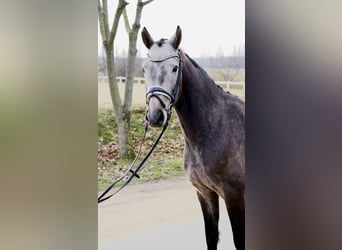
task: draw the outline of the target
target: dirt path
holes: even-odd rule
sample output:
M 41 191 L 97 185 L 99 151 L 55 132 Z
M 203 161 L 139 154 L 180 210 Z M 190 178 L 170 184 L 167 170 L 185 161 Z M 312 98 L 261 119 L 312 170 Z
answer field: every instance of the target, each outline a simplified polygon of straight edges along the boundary
M 152 249 L 150 245 L 153 241 L 153 249 L 205 249 L 204 227 L 200 207 L 195 190 L 185 177 L 175 179 L 132 185 L 128 186 L 114 197 L 98 206 L 98 230 L 99 250 L 110 249 Z M 220 201 L 221 221 L 220 219 L 221 243 L 221 249 L 233 249 L 231 232 L 228 217 L 222 201 Z M 181 247 L 178 247 L 179 241 L 192 245 L 186 246 L 182 243 Z M 163 248 L 158 248 L 158 239 Z M 178 236 L 178 242 L 174 240 Z M 146 247 L 142 247 L 145 241 Z M 140 239 L 139 244 L 137 239 Z
M 196 194 L 194 189 L 185 177 L 175 179 L 132 185 L 128 186 L 114 197 L 99 205 L 99 212 L 98 216 L 99 226 L 99 239 L 109 239 L 115 237 L 150 229 L 165 223 L 172 223 L 200 217 L 201 213 L 200 206 L 197 200 Z

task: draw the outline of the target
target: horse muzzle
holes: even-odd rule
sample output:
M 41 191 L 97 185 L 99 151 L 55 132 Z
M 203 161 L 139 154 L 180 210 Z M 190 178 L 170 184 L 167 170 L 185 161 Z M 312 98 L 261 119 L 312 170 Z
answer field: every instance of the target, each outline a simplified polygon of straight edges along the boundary
M 168 121 L 168 114 L 165 109 L 156 109 L 148 108 L 145 119 L 151 127 L 155 127 L 158 128 L 162 127 L 166 125 Z
M 173 102 L 173 98 L 169 92 L 163 88 L 159 86 L 154 86 L 150 88 L 149 88 L 146 94 L 146 102 L 148 109 L 146 115 L 146 120 L 151 127 L 161 127 L 166 125 L 170 116 L 170 112 Z

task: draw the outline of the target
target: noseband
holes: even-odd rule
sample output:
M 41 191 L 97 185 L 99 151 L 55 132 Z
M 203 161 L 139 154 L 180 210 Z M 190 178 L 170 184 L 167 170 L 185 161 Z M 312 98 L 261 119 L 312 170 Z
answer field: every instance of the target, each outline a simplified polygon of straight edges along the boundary
M 156 97 L 157 99 L 161 104 L 163 108 L 167 111 L 169 117 L 170 115 L 171 108 L 175 105 L 178 95 L 179 91 L 180 80 L 180 76 L 182 69 L 182 62 L 180 54 L 180 50 L 178 50 L 178 53 L 173 55 L 168 56 L 164 58 L 153 58 L 148 55 L 149 60 L 152 62 L 162 62 L 172 58 L 178 57 L 179 61 L 177 78 L 174 90 L 171 93 L 164 88 L 160 86 L 152 86 L 147 90 L 146 95 L 146 103 L 148 107 L 150 100 L 152 97 Z M 164 101 L 160 98 L 160 96 L 164 96 L 165 97 L 169 100 L 170 104 L 169 106 L 166 105 Z

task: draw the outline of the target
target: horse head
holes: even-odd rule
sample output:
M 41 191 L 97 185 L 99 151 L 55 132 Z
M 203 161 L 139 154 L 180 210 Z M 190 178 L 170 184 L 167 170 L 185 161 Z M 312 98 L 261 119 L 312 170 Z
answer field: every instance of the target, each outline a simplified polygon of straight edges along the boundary
M 178 25 L 176 32 L 170 39 L 160 39 L 159 41 L 155 42 L 145 27 L 142 32 L 142 38 L 145 45 L 149 49 L 147 58 L 142 65 L 142 69 L 144 73 L 145 79 L 146 98 L 147 110 L 146 119 L 150 126 L 155 127 L 161 127 L 167 124 L 172 106 L 176 103 L 179 92 L 181 77 L 181 58 L 179 48 L 178 50 L 181 41 L 182 33 L 180 28 Z

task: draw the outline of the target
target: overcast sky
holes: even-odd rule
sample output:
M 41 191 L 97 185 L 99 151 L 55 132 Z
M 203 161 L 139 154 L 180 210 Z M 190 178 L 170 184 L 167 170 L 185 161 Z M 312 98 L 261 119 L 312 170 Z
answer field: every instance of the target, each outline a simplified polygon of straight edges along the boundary
M 145 26 L 155 40 L 162 38 L 168 38 L 174 34 L 177 25 L 181 26 L 183 38 L 180 47 L 192 57 L 196 57 L 208 55 L 215 55 L 218 49 L 222 49 L 226 56 L 232 53 L 235 45 L 238 46 L 245 43 L 245 0 L 155 0 L 144 7 L 141 22 L 141 28 Z M 128 39 L 122 18 L 121 18 L 117 35 L 114 43 L 115 50 L 120 52 L 124 49 L 127 50 L 128 46 Z M 125 0 L 130 3 L 127 8 L 131 26 L 134 19 L 136 4 L 137 0 Z M 110 27 L 111 25 L 118 0 L 108 0 L 108 5 L 109 13 L 112 13 L 110 20 Z M 141 36 L 139 33 L 138 40 L 138 54 L 142 56 L 146 56 L 147 50 L 141 41 Z M 101 38 L 99 33 L 99 52 L 100 54 L 102 43 Z

